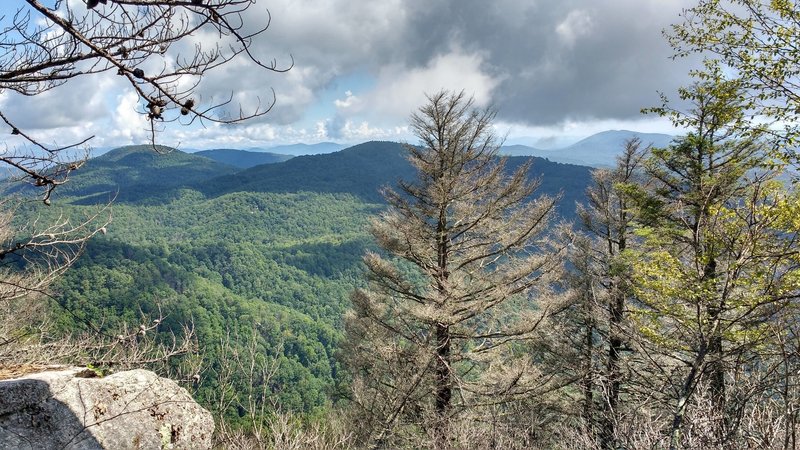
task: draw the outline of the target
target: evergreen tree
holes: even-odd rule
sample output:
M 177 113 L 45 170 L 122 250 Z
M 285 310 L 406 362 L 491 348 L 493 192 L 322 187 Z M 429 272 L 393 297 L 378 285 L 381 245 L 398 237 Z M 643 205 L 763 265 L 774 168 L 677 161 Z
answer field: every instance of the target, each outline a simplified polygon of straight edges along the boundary
M 407 433 L 432 435 L 435 447 L 447 447 L 451 422 L 468 413 L 479 421 L 489 409 L 496 414 L 508 403 L 552 388 L 550 379 L 539 375 L 525 343 L 536 334 L 546 314 L 547 304 L 531 302 L 534 293 L 547 291 L 548 279 L 560 262 L 543 237 L 556 201 L 548 196 L 530 200 L 537 184 L 528 181 L 527 164 L 509 176 L 504 169 L 504 160 L 497 157 L 499 144 L 492 130 L 493 109 L 477 110 L 464 93 L 438 92 L 410 120 L 420 146 L 407 146 L 408 156 L 419 175 L 414 182 L 401 182 L 399 192 L 387 190 L 385 195 L 390 208 L 373 222 L 372 233 L 384 253 L 369 253 L 365 258 L 370 286 L 352 294 L 353 310 L 347 319 L 348 343 L 345 350 L 354 373 L 354 398 L 370 420 L 372 437 L 378 445 L 396 445 Z
M 622 256 L 633 237 L 634 217 L 630 197 L 627 193 L 628 186 L 645 184 L 642 163 L 649 149 L 642 146 L 639 138 L 627 141 L 614 169 L 595 169 L 592 175 L 593 183 L 587 190 L 587 202 L 578 205 L 582 233 L 571 236 L 570 269 L 564 279 L 570 288 L 568 307 L 564 309 L 563 320 L 575 331 L 570 334 L 577 352 L 570 359 L 574 376 L 582 380 L 583 403 L 581 415 L 587 430 L 595 430 L 601 449 L 617 448 L 616 427 L 624 378 L 629 378 L 622 356 L 630 346 L 628 339 L 629 331 L 625 314 L 630 307 L 633 295 L 630 277 L 630 266 Z

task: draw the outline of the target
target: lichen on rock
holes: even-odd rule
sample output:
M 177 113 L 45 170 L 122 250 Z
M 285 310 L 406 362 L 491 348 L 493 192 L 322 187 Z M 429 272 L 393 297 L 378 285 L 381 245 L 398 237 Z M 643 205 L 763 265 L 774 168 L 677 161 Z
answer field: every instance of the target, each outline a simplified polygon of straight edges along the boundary
M 0 381 L 0 449 L 42 449 L 61 448 L 71 450 L 108 449 L 210 449 L 214 425 L 211 414 L 195 402 L 186 390 L 173 381 L 160 377 L 146 370 L 131 370 L 99 378 L 85 378 L 78 376 L 82 369 L 72 369 L 37 373 L 10 380 Z

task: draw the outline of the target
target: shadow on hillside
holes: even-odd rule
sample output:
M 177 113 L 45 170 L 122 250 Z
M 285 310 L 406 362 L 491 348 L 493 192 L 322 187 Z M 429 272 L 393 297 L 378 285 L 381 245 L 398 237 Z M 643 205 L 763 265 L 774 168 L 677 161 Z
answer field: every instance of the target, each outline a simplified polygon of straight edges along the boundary
M 328 278 L 332 278 L 340 275 L 344 272 L 357 268 L 361 263 L 365 250 L 373 244 L 371 239 L 365 238 L 336 244 L 332 243 L 305 243 L 292 246 L 275 256 L 278 261 L 296 268 L 312 275 Z

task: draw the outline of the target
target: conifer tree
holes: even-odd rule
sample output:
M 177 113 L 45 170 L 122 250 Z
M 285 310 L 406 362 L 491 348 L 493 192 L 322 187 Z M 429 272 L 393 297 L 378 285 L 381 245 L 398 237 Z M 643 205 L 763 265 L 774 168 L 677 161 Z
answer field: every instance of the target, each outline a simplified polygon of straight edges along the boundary
M 625 312 L 629 309 L 633 294 L 630 279 L 630 268 L 623 255 L 633 237 L 634 218 L 631 201 L 626 191 L 630 185 L 645 185 L 642 163 L 649 148 L 643 146 L 637 138 L 627 141 L 615 167 L 595 169 L 592 174 L 592 183 L 587 190 L 587 203 L 577 205 L 582 232 L 571 237 L 570 268 L 565 280 L 570 288 L 568 307 L 564 309 L 563 319 L 577 328 L 571 336 L 581 336 L 572 346 L 580 349 L 571 362 L 582 382 L 583 404 L 581 416 L 587 430 L 595 430 L 601 449 L 618 448 L 615 429 L 626 372 L 622 356 L 630 346 Z
M 419 174 L 414 182 L 401 182 L 399 191 L 384 192 L 390 208 L 372 222 L 372 233 L 383 252 L 367 254 L 364 259 L 368 272 L 369 286 L 352 294 L 353 308 L 347 319 L 348 342 L 344 349 L 354 374 L 354 399 L 369 419 L 374 444 L 396 446 L 399 440 L 426 433 L 437 448 L 447 447 L 450 422 L 469 413 L 480 422 L 486 409 L 501 415 L 504 404 L 552 389 L 551 379 L 538 373 L 526 342 L 536 334 L 546 316 L 547 304 L 532 301 L 535 294 L 546 292 L 549 278 L 560 261 L 544 238 L 556 200 L 545 196 L 530 200 L 537 184 L 528 180 L 528 164 L 508 175 L 504 160 L 496 155 L 500 146 L 491 126 L 496 113 L 490 109 L 478 110 L 464 93 L 440 92 L 428 97 L 428 103 L 411 117 L 411 128 L 419 139 L 419 146 L 406 146 L 408 157 Z

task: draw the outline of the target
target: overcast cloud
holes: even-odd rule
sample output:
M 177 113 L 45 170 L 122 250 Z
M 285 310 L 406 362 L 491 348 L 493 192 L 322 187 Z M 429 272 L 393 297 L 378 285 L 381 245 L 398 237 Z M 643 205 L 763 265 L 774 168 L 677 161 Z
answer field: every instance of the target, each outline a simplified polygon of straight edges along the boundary
M 639 110 L 658 103 L 658 90 L 672 95 L 680 84 L 686 84 L 691 61 L 673 61 L 660 31 L 679 19 L 680 10 L 691 5 L 690 0 L 494 0 L 402 0 L 380 1 L 308 0 L 260 0 L 247 14 L 253 25 L 265 22 L 268 7 L 273 23 L 252 48 L 262 60 L 276 59 L 279 66 L 295 61 L 295 67 L 283 74 L 259 71 L 242 63 L 230 64 L 204 78 L 202 100 L 225 98 L 233 91 L 236 99 L 248 107 L 271 98 L 270 87 L 275 89 L 277 104 L 270 114 L 244 126 L 186 130 L 172 123 L 162 135 L 167 144 L 200 147 L 231 145 L 250 146 L 329 140 L 352 142 L 369 139 L 406 139 L 408 115 L 424 101 L 424 94 L 441 89 L 463 89 L 474 95 L 478 104 L 496 106 L 500 123 L 522 133 L 536 133 L 543 141 L 561 133 L 589 134 L 599 127 L 632 124 L 652 129 L 652 119 L 642 119 Z M 95 146 L 135 143 L 144 136 L 145 121 L 134 114 L 135 101 L 110 75 L 99 80 L 76 81 L 34 100 L 3 93 L 0 106 L 20 121 L 47 136 L 97 135 Z M 214 37 L 196 36 L 201 41 Z

